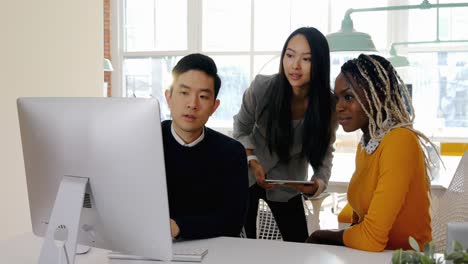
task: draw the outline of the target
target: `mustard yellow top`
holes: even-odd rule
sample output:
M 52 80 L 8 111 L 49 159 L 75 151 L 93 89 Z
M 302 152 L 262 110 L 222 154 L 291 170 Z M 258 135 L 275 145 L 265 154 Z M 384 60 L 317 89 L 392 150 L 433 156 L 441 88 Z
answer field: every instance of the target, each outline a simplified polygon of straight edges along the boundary
M 343 238 L 344 244 L 348 247 L 369 251 L 381 251 L 385 249 L 410 249 L 408 241 L 409 236 L 413 236 L 422 247 L 424 243 L 432 240 L 431 229 L 430 204 L 426 179 L 426 173 L 423 153 L 417 137 L 411 130 L 403 128 L 396 128 L 386 134 L 375 151 L 370 155 L 359 145 L 356 156 L 356 168 L 348 188 L 348 201 L 353 209 L 353 226 L 344 231 Z

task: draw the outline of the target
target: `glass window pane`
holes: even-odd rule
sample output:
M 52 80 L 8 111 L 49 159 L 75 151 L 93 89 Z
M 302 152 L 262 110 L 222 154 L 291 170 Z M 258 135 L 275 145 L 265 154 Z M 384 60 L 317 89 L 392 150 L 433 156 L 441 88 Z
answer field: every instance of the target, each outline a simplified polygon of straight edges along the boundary
M 160 103 L 162 119 L 170 119 L 170 114 L 164 95 L 164 91 L 169 88 L 172 81 L 172 77 L 171 73 L 172 69 L 181 57 L 179 56 L 167 56 L 160 58 L 149 58 L 127 59 L 124 62 L 124 79 L 127 97 L 155 97 Z
M 468 7 L 459 7 L 455 8 L 443 8 L 439 9 L 440 20 L 440 24 L 439 29 L 440 39 L 446 40 L 453 39 L 451 40 L 460 39 L 468 40 L 468 30 L 465 29 L 468 27 L 468 16 L 466 15 L 468 12 Z M 466 0 L 438 0 L 438 3 L 442 4 L 451 3 L 466 3 Z
M 149 0 L 129 1 L 125 1 L 125 26 L 124 24 L 126 51 L 156 51 L 183 50 L 187 50 L 187 0 L 173 0 L 169 1 L 159 0 Z M 174 19 L 175 14 L 177 18 Z
M 254 59 L 254 78 L 256 74 L 268 75 L 278 73 L 279 69 L 280 57 L 279 53 L 278 55 L 263 55 L 255 56 Z
M 440 22 L 439 29 L 440 39 L 446 40 L 450 39 L 454 40 L 455 39 L 463 39 L 468 40 L 468 30 L 466 30 L 468 23 L 468 18 L 466 14 L 468 13 L 468 7 L 461 7 L 459 8 L 446 8 L 440 9 L 439 13 L 440 17 Z
M 142 0 L 138 1 L 125 1 L 125 22 L 124 29 L 126 49 L 127 51 L 144 50 L 152 50 L 154 46 L 154 8 L 155 8 L 153 0 Z
M 216 126 L 220 125 L 220 122 L 226 126 L 232 127 L 232 117 L 239 111 L 242 100 L 243 91 L 250 85 L 249 75 L 250 69 L 250 63 L 249 56 L 212 56 L 217 65 L 219 74 L 221 78 L 222 82 L 221 88 L 217 98 L 220 99 L 220 106 L 210 119 L 210 124 Z
M 188 50 L 187 41 L 187 0 L 156 0 L 156 18 L 155 22 L 156 28 L 156 41 L 155 50 L 161 51 L 170 50 Z
M 202 43 L 204 51 L 248 51 L 250 48 L 250 29 L 251 17 L 250 12 L 251 8 L 250 4 L 250 0 L 238 0 L 234 1 L 230 0 L 205 0 L 203 3 L 203 31 Z
M 255 32 L 254 49 L 257 51 L 278 51 L 282 49 L 284 42 L 291 32 L 300 27 L 305 26 L 311 26 L 315 27 L 325 34 L 328 29 L 328 1 L 292 0 L 282 0 L 278 1 L 260 0 L 255 0 Z M 274 34 L 270 33 L 274 30 Z
M 457 136 L 459 137 L 464 135 L 451 135 L 447 132 L 454 128 L 464 128 L 465 134 L 468 132 L 468 115 L 468 66 L 466 62 L 468 59 L 468 52 L 435 52 L 431 53 L 411 53 L 408 57 L 412 66 L 410 81 L 413 85 L 413 99 L 416 115 L 416 119 L 415 126 L 430 136 Z
M 432 136 L 431 131 L 435 131 L 437 128 L 441 129 L 443 127 L 441 118 L 436 120 L 437 114 L 438 103 L 436 98 L 439 98 L 439 80 L 438 73 L 439 69 L 437 65 L 437 56 L 433 53 L 419 53 L 417 54 L 409 55 L 408 57 L 412 66 L 410 73 L 409 80 L 404 80 L 408 84 L 412 84 L 412 98 L 416 116 L 415 127 L 425 132 L 429 132 L 428 136 Z
M 127 59 L 124 61 L 125 77 L 126 95 L 129 97 L 149 97 L 151 94 L 151 82 L 150 65 L 151 61 L 148 57 L 148 59 Z
M 436 18 L 436 9 L 428 10 L 421 10 L 415 9 L 417 10 L 408 10 L 409 15 L 408 20 L 408 41 L 418 41 L 435 40 L 436 38 L 437 27 Z
M 255 21 L 254 26 L 255 37 L 254 38 L 254 49 L 257 51 L 280 51 L 286 39 L 291 32 L 290 15 L 290 0 L 284 0 L 272 1 L 270 0 L 255 0 L 255 12 L 254 17 Z
M 436 13 L 436 9 L 423 10 L 417 9 L 408 10 L 408 41 L 428 41 L 436 39 L 437 23 Z M 417 5 L 421 4 L 421 1 L 417 0 L 409 0 L 410 4 Z
M 307 26 L 315 27 L 325 35 L 328 31 L 328 1 L 321 1 L 299 0 L 291 0 L 291 31 L 292 31 L 300 27 Z

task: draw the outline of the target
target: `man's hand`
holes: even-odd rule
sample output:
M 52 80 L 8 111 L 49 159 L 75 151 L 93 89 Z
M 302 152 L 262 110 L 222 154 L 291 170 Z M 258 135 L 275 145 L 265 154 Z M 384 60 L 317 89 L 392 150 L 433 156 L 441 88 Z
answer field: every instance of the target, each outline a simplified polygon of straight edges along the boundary
M 258 161 L 254 160 L 251 160 L 249 165 L 253 171 L 254 175 L 256 179 L 257 184 L 261 187 L 267 190 L 276 188 L 278 186 L 270 184 L 269 184 L 265 182 L 265 174 L 264 170 L 262 166 Z
M 180 232 L 180 230 L 176 222 L 172 219 L 170 219 L 171 232 L 172 238 L 174 238 L 178 236 Z
M 313 184 L 295 184 L 288 183 L 284 185 L 287 186 L 287 187 L 295 189 L 300 192 L 309 195 L 314 195 L 318 188 L 318 183 L 316 178 L 312 178 L 312 180 Z

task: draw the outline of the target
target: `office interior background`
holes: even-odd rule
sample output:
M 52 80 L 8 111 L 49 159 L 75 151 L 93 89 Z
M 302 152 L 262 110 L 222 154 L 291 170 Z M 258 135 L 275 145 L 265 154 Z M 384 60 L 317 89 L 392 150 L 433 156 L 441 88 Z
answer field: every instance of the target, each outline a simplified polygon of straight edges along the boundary
M 297 0 L 120 0 L 90 1 L 62 0 L 19 0 L 2 2 L 0 20 L 6 26 L 2 32 L 0 72 L 3 95 L 0 99 L 0 115 L 2 124 L 0 156 L 2 181 L 0 188 L 0 197 L 3 202 L 0 206 L 0 240 L 31 230 L 25 178 L 16 109 L 16 98 L 22 96 L 94 96 L 153 97 L 161 101 L 163 118 L 170 118 L 163 94 L 171 81 L 170 71 L 180 57 L 193 52 L 201 52 L 213 57 L 218 66 L 223 84 L 220 94 L 221 106 L 207 125 L 228 134 L 232 129 L 232 117 L 239 109 L 243 92 L 257 73 L 270 74 L 278 71 L 280 50 L 290 32 L 301 26 L 314 26 L 326 35 L 340 30 L 343 18 L 349 7 L 354 9 L 421 4 L 424 0 L 331 0 L 325 1 Z M 468 7 L 439 8 L 356 12 L 351 14 L 355 29 L 370 35 L 376 48 L 376 53 L 388 58 L 402 55 L 408 59 L 397 68 L 405 83 L 410 84 L 416 113 L 415 126 L 437 142 L 468 142 L 468 16 Z M 337 152 L 353 153 L 359 139 L 359 133 L 346 134 L 338 129 Z M 347 60 L 358 55 L 360 51 L 337 51 L 331 53 L 332 84 L 342 64 Z M 112 61 L 113 71 L 103 74 L 103 57 Z M 430 4 L 465 3 L 457 0 L 431 0 Z

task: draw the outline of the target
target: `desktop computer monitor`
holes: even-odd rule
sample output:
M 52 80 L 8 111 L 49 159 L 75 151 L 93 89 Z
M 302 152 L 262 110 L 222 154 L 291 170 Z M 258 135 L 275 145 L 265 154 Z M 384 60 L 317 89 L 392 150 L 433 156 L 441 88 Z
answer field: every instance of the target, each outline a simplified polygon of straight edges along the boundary
M 68 258 L 67 263 L 74 263 L 76 243 L 155 259 L 168 260 L 172 258 L 172 241 L 170 230 L 168 202 L 159 107 L 158 101 L 151 99 L 122 98 L 18 98 L 17 103 L 32 224 L 34 234 L 45 237 L 40 259 L 45 263 L 53 263 L 58 258 Z M 61 248 L 54 245 L 57 239 L 66 241 Z

